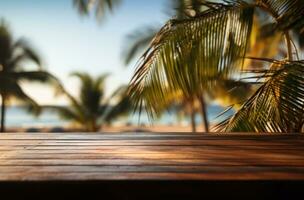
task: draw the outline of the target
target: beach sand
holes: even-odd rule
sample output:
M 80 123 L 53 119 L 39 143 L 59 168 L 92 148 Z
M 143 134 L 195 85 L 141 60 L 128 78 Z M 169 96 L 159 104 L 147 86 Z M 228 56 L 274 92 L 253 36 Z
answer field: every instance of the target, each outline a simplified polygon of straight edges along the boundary
M 102 128 L 103 129 L 98 132 L 101 133 L 114 133 L 129 132 L 127 133 L 138 132 L 177 132 L 175 133 L 182 132 L 191 132 L 191 126 L 175 125 L 159 125 L 151 126 L 153 125 L 141 126 L 136 126 L 118 125 L 116 126 L 106 126 Z M 37 132 L 48 133 L 58 133 L 79 132 L 84 132 L 83 130 L 75 128 L 68 127 L 64 127 L 42 128 L 38 128 L 35 127 L 31 128 L 7 128 L 7 132 L 24 133 L 28 132 L 33 132 L 33 133 Z M 203 132 L 204 130 L 203 126 L 197 126 L 197 132 Z
M 104 127 L 103 130 L 105 132 L 146 132 L 191 132 L 191 126 L 173 125 L 158 125 L 156 126 L 143 126 L 139 127 L 133 126 L 120 126 L 108 127 Z M 204 130 L 202 126 L 197 127 L 197 129 L 198 132 L 203 132 L 203 130 Z

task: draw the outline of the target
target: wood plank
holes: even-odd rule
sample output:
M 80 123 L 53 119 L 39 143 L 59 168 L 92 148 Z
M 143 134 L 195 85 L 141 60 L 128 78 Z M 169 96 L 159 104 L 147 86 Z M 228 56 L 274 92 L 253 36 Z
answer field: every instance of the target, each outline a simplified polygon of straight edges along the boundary
M 84 165 L 101 166 L 109 166 L 113 165 L 126 166 L 133 166 L 137 165 L 146 166 L 157 166 L 155 165 L 163 166 L 161 165 L 196 166 L 200 165 L 203 166 L 220 166 L 224 167 L 229 166 L 285 166 L 289 167 L 298 166 L 300 167 L 303 166 L 303 160 L 278 159 L 268 160 L 262 160 L 258 161 L 255 159 L 248 159 L 244 160 L 240 159 L 227 159 L 225 158 L 221 159 L 219 158 L 211 160 L 211 159 L 173 159 L 153 159 L 129 158 L 119 158 L 91 159 L 87 158 L 69 159 L 50 159 L 41 158 L 37 159 L 19 159 L 1 160 L 0 166 L 36 166 L 37 168 L 43 166 L 80 166 Z
M 101 172 L 91 172 L 81 173 L 77 172 L 49 173 L 13 173 L 0 174 L 0 181 L 4 181 L 8 180 L 13 181 L 52 181 L 56 180 L 65 181 L 70 180 L 74 181 L 103 180 L 129 180 L 127 181 L 136 180 L 164 180 L 168 181 L 173 180 L 177 181 L 178 180 L 184 181 L 189 180 L 212 180 L 216 181 L 233 180 L 281 180 L 304 180 L 303 172 L 297 172 L 289 170 L 278 170 L 272 169 L 271 171 L 261 170 L 260 171 L 247 168 L 240 170 L 240 169 L 221 171 L 211 171 L 207 170 L 203 172 L 197 173 L 176 173 L 168 172 L 164 173 L 150 172 L 132 172 L 128 173 L 124 172 L 111 172 L 107 173 Z
M 197 173 L 209 171 L 213 172 L 216 171 L 223 171 L 223 168 L 219 167 L 202 166 L 196 165 L 198 166 L 189 166 L 171 165 L 167 165 L 143 166 L 139 165 L 123 166 L 118 165 L 102 166 L 104 165 L 99 166 L 85 165 L 87 166 L 82 165 L 80 166 L 68 165 L 66 166 L 42 166 L 38 168 L 35 166 L 0 166 L 0 173 L 22 172 L 41 173 L 61 173 L 74 172 L 83 173 L 90 172 L 94 173 L 103 172 L 119 172 L 123 173 L 124 172 L 128 173 L 133 172 L 163 172 L 168 173 L 166 172 L 187 173 Z M 287 171 L 290 169 L 287 167 L 279 167 L 267 166 L 263 167 L 259 166 L 250 166 L 252 167 L 244 166 L 236 168 L 233 166 L 226 166 L 231 171 L 241 170 L 247 169 L 259 171 Z M 304 167 L 293 167 L 295 173 L 303 173 Z
M 61 145 L 59 144 L 66 145 L 74 144 L 81 145 L 109 145 L 113 146 L 117 145 L 121 146 L 138 145 L 163 145 L 170 146 L 179 145 L 183 146 L 188 145 L 192 146 L 197 145 L 235 145 L 233 146 L 242 145 L 267 145 L 271 146 L 276 145 L 300 145 L 304 144 L 304 140 L 273 140 L 269 141 L 265 140 L 259 140 L 249 139 L 245 140 L 225 138 L 215 140 L 195 138 L 196 139 L 173 139 L 151 140 L 153 139 L 137 140 L 124 139 L 118 140 L 96 140 L 62 140 L 58 139 L 46 140 L 41 139 L 37 140 L 33 140 L 29 139 L 25 140 L 16 140 L 12 139 L 8 140 L 0 140 L 0 145 L 33 145 L 33 141 L 35 141 L 34 145 L 35 144 L 52 145 Z
M 174 148 L 162 147 L 137 147 L 130 148 L 122 147 L 112 147 L 97 149 L 65 149 L 36 149 L 35 147 L 27 149 L 19 150 L 17 155 L 22 155 L 21 151 L 28 154 L 26 155 L 32 154 L 38 156 L 42 154 L 53 154 L 54 157 L 57 154 L 92 154 L 115 155 L 126 155 L 130 156 L 135 155 L 144 155 L 151 156 L 153 155 L 162 157 L 165 156 L 169 157 L 175 155 L 184 156 L 182 155 L 197 157 L 222 157 L 237 157 L 241 158 L 256 157 L 262 157 L 267 159 L 276 158 L 281 158 L 304 159 L 304 152 L 299 150 L 286 150 L 282 149 L 276 150 L 271 149 L 266 151 L 262 149 L 250 149 L 242 150 L 226 148 L 227 149 L 206 149 L 196 148 L 192 149 L 179 147 L 181 149 Z
M 26 148 L 31 148 L 35 150 L 41 150 L 41 152 L 48 150 L 75 150 L 73 151 L 80 150 L 91 150 L 100 151 L 104 150 L 104 146 L 100 145 L 90 145 L 86 146 L 82 145 L 66 145 L 68 146 L 61 145 L 59 146 L 37 145 L 35 146 L 26 146 Z M 271 146 L 249 146 L 239 145 L 238 148 L 245 150 L 249 150 L 260 152 L 265 152 L 274 150 L 275 151 L 279 151 L 290 152 L 295 151 L 301 153 L 303 152 L 304 148 L 303 146 Z M 202 149 L 200 150 L 207 149 L 212 150 L 210 149 L 226 150 L 233 149 L 233 147 L 229 146 L 215 146 L 208 145 L 204 146 L 197 146 L 195 147 Z M 0 146 L 0 156 L 2 152 L 3 152 L 19 150 L 24 150 L 25 146 Z M 123 148 L 127 147 L 127 146 L 131 148 L 132 147 L 138 149 L 138 147 L 144 146 L 143 143 L 142 145 L 118 146 L 115 145 L 115 147 L 119 147 Z M 154 145 L 149 147 L 165 147 L 165 145 L 162 145 L 158 146 Z M 184 147 L 190 147 L 188 146 L 180 146 L 181 148 Z M 168 145 L 167 147 L 172 147 L 172 145 Z M 110 147 L 110 145 L 106 145 L 106 147 Z M 149 146 L 150 145 L 146 145 L 145 147 Z
M 83 134 L 79 133 L 71 134 L 43 134 L 0 134 L 0 181 L 25 180 L 155 180 L 227 180 L 233 179 L 238 180 L 258 180 L 279 179 L 288 180 L 304 180 L 304 135 L 249 135 L 245 134 L 211 135 L 177 134 L 173 133 L 169 134 L 130 134 Z

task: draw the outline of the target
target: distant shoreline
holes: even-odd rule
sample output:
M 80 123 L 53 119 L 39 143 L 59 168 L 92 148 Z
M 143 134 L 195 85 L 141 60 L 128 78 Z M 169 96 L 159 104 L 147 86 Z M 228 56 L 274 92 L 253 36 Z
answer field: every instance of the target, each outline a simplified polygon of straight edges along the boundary
M 42 130 L 45 132 L 58 132 L 57 129 L 61 132 L 70 132 L 71 128 L 73 132 L 75 126 L 68 121 L 60 118 L 56 112 L 52 111 L 46 110 L 38 117 L 36 117 L 27 112 L 22 106 L 13 106 L 7 108 L 6 126 L 8 130 L 13 130 L 13 132 L 30 132 L 26 130 L 32 129 L 32 132 L 36 132 Z M 190 120 L 188 116 L 179 118 L 174 112 L 165 112 L 160 119 L 154 120 L 152 125 L 146 114 L 142 113 L 140 117 L 138 113 L 130 114 L 129 116 L 115 120 L 110 128 L 104 128 L 108 131 L 112 132 L 117 130 L 142 129 L 146 129 L 151 130 L 155 132 L 162 132 L 168 130 L 176 132 L 181 132 L 178 130 L 189 132 L 191 131 L 190 124 Z M 226 108 L 214 105 L 210 105 L 208 108 L 208 117 L 210 122 L 217 123 L 222 119 L 216 117 L 220 113 Z M 196 118 L 197 125 L 201 122 L 201 116 L 197 113 Z
M 191 132 L 191 126 L 175 125 L 171 125 L 139 126 L 135 126 L 133 125 L 129 126 L 124 125 L 120 126 L 106 126 L 101 129 L 98 133 L 113 133 L 132 132 L 136 133 L 143 132 Z M 32 127 L 34 128 L 25 128 L 11 127 L 6 129 L 6 131 L 10 133 L 33 133 L 37 132 L 42 133 L 61 133 L 82 132 L 86 132 L 83 130 L 78 128 L 68 127 L 54 127 L 38 128 Z M 203 126 L 199 125 L 198 127 L 197 125 L 197 132 L 203 132 L 204 130 Z

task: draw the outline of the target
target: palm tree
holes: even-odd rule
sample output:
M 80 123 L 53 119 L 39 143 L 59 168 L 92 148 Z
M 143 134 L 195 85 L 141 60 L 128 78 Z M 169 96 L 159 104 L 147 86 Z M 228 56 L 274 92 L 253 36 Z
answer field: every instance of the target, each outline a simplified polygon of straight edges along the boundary
M 78 78 L 81 82 L 80 93 L 78 98 L 76 98 L 71 95 L 63 88 L 59 88 L 61 92 L 69 99 L 70 103 L 70 107 L 51 107 L 56 110 L 57 110 L 62 118 L 72 121 L 83 127 L 86 131 L 91 132 L 97 132 L 101 127 L 105 123 L 110 123 L 114 119 L 129 112 L 132 108 L 129 103 L 129 102 L 123 95 L 123 88 L 121 88 L 113 94 L 110 99 L 105 99 L 105 81 L 109 74 L 104 74 L 100 76 L 95 79 L 86 73 L 82 73 L 76 72 L 71 75 Z M 119 98 L 115 104 L 111 106 L 110 101 L 114 97 Z
M 242 72 L 252 30 L 254 14 L 257 10 L 270 16 L 275 25 L 273 30 L 280 32 L 285 37 L 287 57 L 283 60 L 268 59 L 264 58 L 255 60 L 268 61 L 270 65 L 263 64 L 264 68 L 260 70 L 246 70 L 251 73 L 261 73 L 261 75 L 253 77 L 261 85 L 256 93 L 246 101 L 238 112 L 220 125 L 222 131 L 284 132 L 300 132 L 303 126 L 304 120 L 303 60 L 294 60 L 297 51 L 291 36 L 291 31 L 300 36 L 303 32 L 304 26 L 303 15 L 304 5 L 301 0 L 274 0 L 236 1 L 232 0 L 221 3 L 211 3 L 203 0 L 201 4 L 204 8 L 194 16 L 183 19 L 174 19 L 169 21 L 156 35 L 153 39 L 148 50 L 143 55 L 130 85 L 130 94 L 136 103 L 137 107 L 145 106 L 148 112 L 152 116 L 157 113 L 161 103 L 165 101 L 167 93 L 181 89 L 187 95 L 202 98 L 206 88 L 212 89 L 217 79 L 231 79 Z
M 141 27 L 137 29 L 128 35 L 126 40 L 126 44 L 123 51 L 123 58 L 125 62 L 126 66 L 127 65 L 140 54 L 146 49 L 160 28 L 159 26 L 153 26 L 150 25 L 145 27 Z M 166 5 L 166 13 L 171 16 L 173 15 L 177 19 L 184 19 L 189 16 L 194 15 L 199 12 L 201 8 L 200 3 L 199 5 L 200 0 L 170 0 L 168 5 Z
M 94 11 L 97 20 L 103 20 L 108 12 L 112 12 L 116 6 L 117 6 L 120 4 L 120 0 L 73 0 L 73 3 L 76 8 L 77 8 L 79 13 L 84 16 L 89 16 L 92 11 Z
M 128 86 L 124 85 L 122 86 L 121 86 L 115 91 L 114 91 L 109 100 L 109 101 L 113 101 L 114 100 L 109 106 L 109 108 L 105 115 L 104 114 L 103 119 L 104 123 L 109 124 L 110 124 L 115 120 L 118 118 L 123 117 L 127 117 L 133 109 L 133 104 L 128 94 Z
M 54 107 L 59 113 L 62 118 L 72 121 L 76 122 L 78 124 L 83 126 L 87 130 L 85 131 L 94 132 L 98 131 L 99 127 L 98 121 L 103 114 L 104 114 L 107 107 L 105 104 L 101 105 L 101 101 L 104 100 L 105 80 L 108 75 L 103 75 L 95 79 L 92 78 L 89 74 L 85 73 L 74 73 L 71 75 L 78 78 L 81 82 L 80 93 L 78 99 L 69 94 L 64 88 L 60 88 L 70 102 L 70 107 Z
M 227 80 L 219 79 L 214 82 L 212 89 L 205 86 L 206 91 L 205 95 L 207 100 L 215 100 L 218 104 L 222 106 L 226 106 L 230 107 L 239 108 L 242 103 L 257 89 L 249 83 L 242 81 Z M 172 94 L 167 93 L 165 97 L 166 99 L 166 103 L 159 104 L 158 111 L 159 115 L 166 111 L 171 111 L 175 112 L 178 116 L 189 116 L 193 133 L 197 132 L 197 123 L 195 117 L 199 113 L 204 121 L 205 115 L 201 109 L 200 100 L 197 98 L 184 96 L 183 92 L 179 90 Z M 231 109 L 223 112 L 220 116 L 221 116 Z M 208 124 L 205 128 L 208 133 Z M 205 125 L 208 121 L 203 124 Z
M 296 133 L 302 132 L 304 123 L 304 98 L 303 94 L 304 84 L 303 85 L 304 78 L 303 73 L 304 61 L 282 61 L 270 60 L 273 65 L 271 69 L 264 72 L 260 77 L 266 79 L 262 85 L 253 96 L 250 97 L 242 106 L 236 114 L 221 123 L 217 127 L 219 131 L 228 132 L 240 132 L 244 131 L 249 132 L 273 132 Z
M 193 133 L 196 133 L 197 132 L 197 128 L 196 115 L 201 112 L 199 103 L 198 99 L 187 97 L 185 95 L 184 97 L 182 92 L 174 94 L 173 97 L 175 98 L 171 98 L 171 101 L 168 101 L 169 104 L 166 109 L 170 111 L 171 110 L 175 111 L 178 115 L 185 116 L 189 116 L 190 118 L 191 129 Z M 207 128 L 208 130 L 208 127 L 204 127 Z
M 177 104 L 179 108 L 184 107 L 184 113 L 190 115 L 192 130 L 192 132 L 196 132 L 196 126 L 195 117 L 197 110 L 196 102 L 200 102 L 202 107 L 201 114 L 204 122 L 204 126 L 207 133 L 209 130 L 209 122 L 208 124 L 205 102 L 203 97 L 197 98 L 195 94 L 189 96 L 189 94 L 183 93 L 183 90 L 176 89 L 176 91 L 172 91 L 172 95 L 167 95 L 167 97 L 174 96 L 180 96 L 176 98 L 169 98 L 166 102 L 167 109 L 171 107 L 171 105 L 175 105 Z M 148 26 L 144 28 L 140 28 L 133 33 L 128 35 L 125 49 L 123 53 L 125 64 L 129 64 L 137 55 L 147 48 L 159 29 L 159 27 L 155 26 Z M 174 15 L 176 19 L 180 19 L 181 20 L 193 15 L 200 11 L 201 7 L 199 4 L 199 0 L 171 0 L 169 6 L 167 6 L 167 13 Z M 177 98 L 182 100 L 181 101 L 175 102 Z
M 26 103 L 37 113 L 39 110 L 39 105 L 30 97 L 24 92 L 21 86 L 21 81 L 25 80 L 25 81 L 56 82 L 56 78 L 47 72 L 39 68 L 36 70 L 25 70 L 24 66 L 28 62 L 32 62 L 36 64 L 36 66 L 40 66 L 41 64 L 39 57 L 26 40 L 21 39 L 14 41 L 10 32 L 4 20 L 2 20 L 0 26 L 0 93 L 2 102 L 1 103 L 1 127 L 0 132 L 5 132 L 5 121 L 6 107 L 9 100 L 13 97 Z

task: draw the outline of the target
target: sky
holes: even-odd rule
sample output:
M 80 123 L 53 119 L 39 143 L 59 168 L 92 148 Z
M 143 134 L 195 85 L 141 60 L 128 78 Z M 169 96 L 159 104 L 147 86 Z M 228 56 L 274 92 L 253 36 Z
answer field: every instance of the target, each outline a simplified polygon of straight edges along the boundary
M 49 71 L 55 75 L 63 82 L 65 87 L 74 95 L 77 95 L 78 89 L 78 81 L 74 78 L 70 77 L 71 72 L 77 71 L 86 72 L 96 76 L 105 73 L 110 73 L 110 77 L 107 81 L 107 93 L 108 95 L 122 84 L 128 84 L 135 69 L 135 61 L 128 66 L 124 66 L 122 59 L 122 50 L 126 41 L 126 36 L 138 28 L 150 25 L 159 25 L 164 23 L 169 18 L 164 11 L 169 0 L 155 0 L 151 1 L 141 0 L 122 0 L 122 4 L 118 7 L 112 15 L 108 16 L 104 22 L 98 23 L 94 17 L 88 18 L 81 17 L 73 6 L 73 0 L 0 0 L 0 17 L 6 20 L 15 39 L 22 37 L 30 41 L 43 60 L 43 66 Z M 29 95 L 43 105 L 58 104 L 67 104 L 66 100 L 62 98 L 54 97 L 54 93 L 46 86 L 24 83 L 23 88 Z

